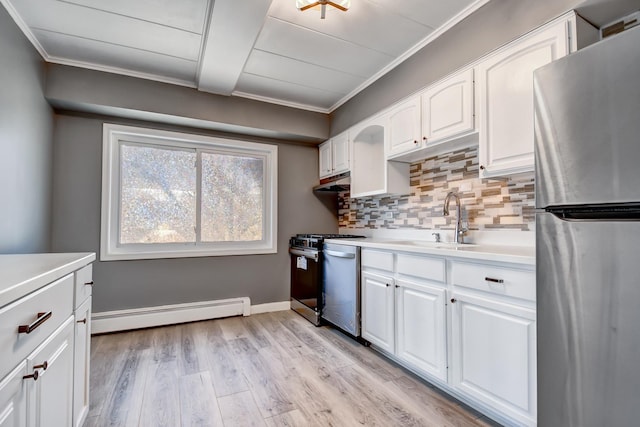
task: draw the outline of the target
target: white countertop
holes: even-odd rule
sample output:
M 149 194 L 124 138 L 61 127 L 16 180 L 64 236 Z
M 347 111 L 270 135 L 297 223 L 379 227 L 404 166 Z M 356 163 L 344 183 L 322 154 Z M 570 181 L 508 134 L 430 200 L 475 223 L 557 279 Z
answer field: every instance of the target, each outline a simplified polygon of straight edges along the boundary
M 499 262 L 514 263 L 535 266 L 535 247 L 523 246 L 517 246 L 474 244 L 437 243 L 430 241 L 368 238 L 342 239 L 328 239 L 324 241 L 330 243 L 396 251 L 410 252 L 424 254 Z
M 4 306 L 88 264 L 96 259 L 95 253 L 47 253 L 43 254 L 28 254 L 0 255 L 0 307 Z

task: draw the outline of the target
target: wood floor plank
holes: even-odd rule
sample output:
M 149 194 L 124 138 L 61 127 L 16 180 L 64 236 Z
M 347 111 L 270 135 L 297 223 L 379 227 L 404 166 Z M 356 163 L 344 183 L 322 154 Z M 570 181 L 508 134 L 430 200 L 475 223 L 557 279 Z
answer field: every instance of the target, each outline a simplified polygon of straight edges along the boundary
M 179 368 L 176 360 L 166 360 L 152 363 L 149 366 L 140 419 L 140 426 L 149 427 L 172 427 L 180 425 L 180 407 L 179 400 L 180 394 L 178 376 Z
M 182 427 L 222 427 L 223 423 L 221 414 L 209 372 L 207 371 L 189 375 L 183 376 L 179 379 L 180 385 L 180 399 Z
M 368 368 L 374 374 L 378 376 L 385 381 L 389 381 L 404 375 L 404 371 L 400 368 L 395 366 L 378 353 L 372 351 L 358 342 L 335 329 L 328 327 L 319 327 L 317 333 L 342 352 L 347 355 L 361 366 Z
M 207 362 L 207 367 L 210 372 L 216 394 L 217 397 L 225 396 L 249 390 L 248 385 L 242 372 L 239 368 L 236 360 L 228 343 L 224 338 L 222 330 L 218 321 L 209 321 L 205 322 L 198 322 L 193 325 L 196 332 L 196 341 L 199 348 L 199 353 L 204 355 Z
M 264 418 L 288 412 L 295 409 L 294 405 L 288 397 L 286 392 L 280 384 L 278 378 L 256 349 L 248 338 L 238 338 L 230 341 L 234 355 L 241 364 L 241 368 L 258 407 Z
M 266 425 L 254 400 L 251 392 L 247 391 L 227 396 L 220 397 L 218 400 L 222 418 L 225 427 L 258 427 Z
M 312 425 L 304 414 L 299 410 L 295 410 L 290 412 L 274 416 L 266 419 L 267 426 L 272 427 L 309 427 Z
M 201 363 L 196 350 L 195 335 L 195 330 L 196 328 L 195 323 L 189 323 L 185 324 L 179 325 L 180 342 L 178 354 L 178 358 L 181 375 L 187 375 L 194 374 L 206 369 L 204 367 L 201 369 Z
M 402 401 L 393 397 L 382 384 L 367 372 L 357 366 L 348 366 L 350 367 L 339 368 L 336 372 L 340 377 L 351 385 L 354 389 L 359 390 L 362 394 L 362 398 L 371 403 L 367 406 L 373 410 L 384 412 L 385 416 L 391 419 L 390 425 L 394 425 L 412 427 L 419 427 L 427 424 L 426 419 L 422 418 L 421 414 L 415 413 L 412 408 Z
M 317 328 L 291 310 L 244 317 L 230 318 L 92 337 L 91 407 L 85 427 L 114 425 L 135 426 L 307 426 L 311 427 L 376 426 L 434 426 L 451 427 L 494 426 L 493 422 L 434 388 L 373 350 L 328 327 Z

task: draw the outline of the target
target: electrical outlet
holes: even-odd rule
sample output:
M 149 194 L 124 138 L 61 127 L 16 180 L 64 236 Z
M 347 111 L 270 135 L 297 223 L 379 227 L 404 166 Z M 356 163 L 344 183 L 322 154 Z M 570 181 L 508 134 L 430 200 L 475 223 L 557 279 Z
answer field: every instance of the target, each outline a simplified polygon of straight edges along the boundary
M 385 213 L 385 219 L 389 219 L 389 220 L 393 219 L 393 212 L 390 211 Z
M 472 187 L 471 183 L 468 182 L 460 184 L 459 189 L 460 192 L 466 192 L 471 191 Z

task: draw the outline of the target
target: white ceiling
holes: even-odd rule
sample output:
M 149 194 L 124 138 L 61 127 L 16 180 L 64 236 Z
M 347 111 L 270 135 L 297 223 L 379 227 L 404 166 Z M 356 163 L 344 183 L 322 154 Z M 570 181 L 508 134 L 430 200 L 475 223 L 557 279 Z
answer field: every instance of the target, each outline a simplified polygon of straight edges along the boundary
M 0 0 L 46 61 L 124 74 L 192 87 L 212 93 L 245 97 L 322 112 L 332 111 L 447 29 L 490 0 L 353 0 L 349 11 L 328 10 L 326 20 L 321 20 L 318 10 L 298 11 L 293 0 Z

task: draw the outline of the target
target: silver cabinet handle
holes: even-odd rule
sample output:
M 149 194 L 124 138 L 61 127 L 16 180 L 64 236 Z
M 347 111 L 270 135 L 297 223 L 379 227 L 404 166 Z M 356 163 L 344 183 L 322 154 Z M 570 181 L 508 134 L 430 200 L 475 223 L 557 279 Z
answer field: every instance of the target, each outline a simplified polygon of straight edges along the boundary
M 351 259 L 355 258 L 355 254 L 353 253 L 341 252 L 330 250 L 325 249 L 324 252 L 325 254 L 336 257 L 343 258 Z
M 485 277 L 485 281 L 496 283 L 504 283 L 504 280 L 502 279 L 497 279 L 489 277 Z

